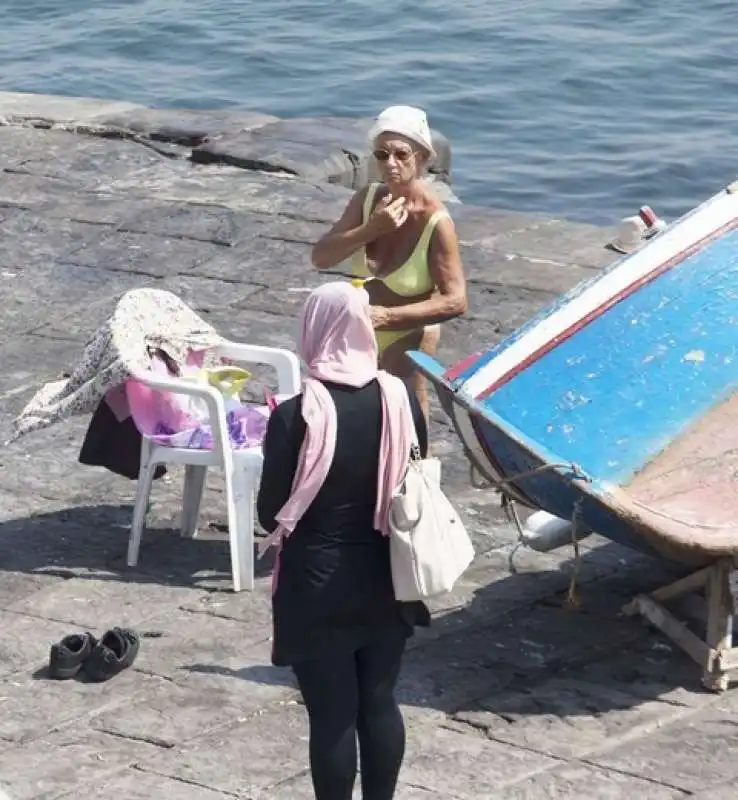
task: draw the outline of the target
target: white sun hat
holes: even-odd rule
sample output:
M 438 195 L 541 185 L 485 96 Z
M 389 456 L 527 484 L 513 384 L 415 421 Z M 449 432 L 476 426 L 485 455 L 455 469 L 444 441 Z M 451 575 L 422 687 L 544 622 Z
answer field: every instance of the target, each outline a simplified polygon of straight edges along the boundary
M 419 108 L 404 105 L 390 106 L 382 111 L 376 119 L 368 134 L 371 143 L 382 133 L 393 133 L 401 135 L 420 145 L 429 152 L 432 157 L 436 156 L 432 141 L 430 129 L 425 111 Z

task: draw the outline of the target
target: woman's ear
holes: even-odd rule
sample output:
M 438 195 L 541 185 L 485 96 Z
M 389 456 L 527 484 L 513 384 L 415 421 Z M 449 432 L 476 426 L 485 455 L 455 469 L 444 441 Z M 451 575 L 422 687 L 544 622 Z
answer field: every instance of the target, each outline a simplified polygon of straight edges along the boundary
M 416 157 L 416 162 L 418 174 L 426 170 L 430 160 L 430 154 L 423 149 L 418 149 Z

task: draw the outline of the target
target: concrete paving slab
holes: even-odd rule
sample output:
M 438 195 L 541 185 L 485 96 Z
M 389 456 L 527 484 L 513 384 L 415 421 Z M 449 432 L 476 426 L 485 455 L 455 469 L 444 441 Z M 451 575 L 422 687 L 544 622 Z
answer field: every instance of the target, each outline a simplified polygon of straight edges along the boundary
M 71 180 L 57 180 L 25 174 L 2 172 L 0 176 L 0 206 L 28 210 L 50 209 L 73 200 L 79 190 Z M 34 134 L 29 130 L 29 136 Z
M 191 204 L 161 204 L 132 212 L 130 205 L 118 229 L 125 232 L 149 234 L 165 237 L 192 239 L 226 247 L 230 247 L 249 233 L 249 226 L 245 225 L 243 217 L 230 209 L 214 206 Z
M 101 139 L 64 131 L 53 131 L 48 135 L 56 138 L 55 151 L 38 153 L 33 157 L 27 158 L 14 169 L 21 173 L 67 180 L 71 180 L 79 187 L 86 190 L 93 190 L 113 180 L 123 180 L 139 175 L 166 163 L 166 157 L 152 149 L 131 141 L 111 139 Z M 64 142 L 64 138 L 77 140 Z
M 700 681 L 700 675 L 693 661 L 664 638 L 656 638 L 649 634 L 643 636 L 643 640 L 633 646 L 612 654 L 610 658 L 580 667 L 562 670 L 562 677 L 608 687 L 647 700 L 657 700 L 673 704 L 699 708 L 714 704 L 714 695 L 703 688 Z
M 559 762 L 546 756 L 485 739 L 472 733 L 467 734 L 439 727 L 434 727 L 427 730 L 416 729 L 408 742 L 405 761 L 401 773 L 401 779 L 408 784 L 460 800 L 476 800 L 480 797 L 489 796 L 504 785 L 556 766 Z
M 736 796 L 736 784 L 735 780 L 732 780 L 711 786 L 690 796 L 694 800 L 733 800 Z
M 304 772 L 308 769 L 307 741 L 308 737 L 307 719 L 303 708 L 295 705 L 287 705 L 275 710 L 257 715 L 229 729 L 220 731 L 208 737 L 209 747 L 203 748 L 197 743 L 186 745 L 176 751 L 161 751 L 140 762 L 139 767 L 146 771 L 194 782 L 202 786 L 238 796 L 247 797 L 263 793 L 269 797 L 268 789 Z
M 24 599 L 11 603 L 8 607 L 9 611 L 22 614 L 32 614 L 68 625 L 104 630 L 116 626 L 137 628 L 152 618 L 176 612 L 182 603 L 192 599 L 192 588 L 166 585 L 154 580 L 146 583 L 134 580 L 122 580 L 112 576 L 106 580 L 91 578 L 71 578 L 43 589 Z
M 0 609 L 6 610 L 9 605 L 26 600 L 43 589 L 50 587 L 64 579 L 58 576 L 40 573 L 36 574 L 30 572 L 3 570 L 0 586 Z
M 315 796 L 312 786 L 310 775 L 303 775 L 296 779 L 287 781 L 275 787 L 271 787 L 265 792 L 256 795 L 256 800 L 314 800 Z M 433 792 L 417 787 L 410 786 L 399 782 L 393 800 L 449 800 L 450 796 Z M 361 794 L 359 777 L 357 777 L 356 785 L 351 800 L 360 800 Z
M 67 340 L 40 339 L 32 336 L 18 336 L 5 341 L 0 348 L 0 362 L 4 366 L 0 378 L 0 397 L 3 402 L 4 410 L 14 414 L 16 409 L 12 410 L 4 403 L 14 401 L 23 404 L 39 386 L 39 379 L 55 380 L 59 377 L 67 364 L 71 364 L 74 358 L 78 357 L 80 349 L 76 344 Z
M 38 503 L 1 524 L 0 535 L 6 549 L 0 563 L 2 569 L 17 572 L 56 574 L 68 578 L 80 575 L 87 577 L 101 576 L 105 578 L 119 571 L 125 571 L 128 576 L 135 579 L 137 574 L 125 567 L 125 555 L 129 532 L 124 526 L 130 524 L 131 508 L 104 505 L 105 493 L 99 497 L 99 505 L 68 505 L 69 499 L 65 502 L 57 500 L 46 501 L 42 494 L 36 498 Z M 152 577 L 143 572 L 143 580 L 150 582 Z M 91 492 L 88 484 L 86 497 L 89 504 Z M 165 575 L 159 580 L 167 581 Z
M 609 229 L 585 224 L 559 220 L 552 220 L 522 231 L 511 231 L 494 238 L 487 243 L 502 253 L 525 256 L 561 264 L 577 264 L 583 266 L 602 267 L 612 262 L 617 255 L 605 247 L 616 233 L 614 228 Z
M 666 721 L 678 719 L 687 713 L 685 708 L 655 701 L 649 701 L 604 684 L 594 684 L 575 678 L 567 679 L 555 677 L 539 682 L 507 688 L 504 692 L 478 701 L 479 710 L 464 710 L 454 714 L 454 719 L 484 731 L 489 738 L 562 758 L 579 757 L 589 752 L 612 746 L 621 740 L 650 734 Z
M 119 231 L 125 226 L 128 219 L 140 217 L 147 213 L 157 214 L 164 204 L 152 199 L 138 198 L 133 205 L 129 199 L 122 196 L 81 190 L 75 188 L 53 194 L 42 207 L 43 216 L 50 219 L 59 218 L 102 225 Z M 17 175 L 16 179 L 24 178 L 28 180 L 27 176 Z M 46 185 L 51 184 L 50 180 L 43 180 Z
M 4 171 L 14 173 L 27 161 L 35 158 L 44 153 L 51 157 L 63 152 L 60 148 L 63 143 L 67 143 L 69 134 L 59 131 L 42 131 L 29 126 L 25 127 L 3 126 L 0 130 L 0 142 L 4 156 Z
M 0 641 L 0 679 L 22 672 L 27 673 L 41 669 L 48 664 L 50 646 L 76 630 L 67 625 L 54 621 L 4 611 L 0 611 L 0 624 L 4 633 Z
M 289 342 L 294 342 L 294 338 L 299 328 L 299 321 L 297 317 L 283 317 L 265 311 L 251 310 L 247 299 L 239 308 L 213 308 L 208 311 L 206 318 L 222 335 L 231 340 L 239 342 L 257 342 L 264 345 L 284 348 Z M 263 373 L 259 372 L 260 378 Z
M 507 787 L 495 793 L 495 800 L 568 800 L 572 798 L 599 800 L 631 800 L 636 797 L 640 800 L 674 800 L 685 797 L 685 792 L 652 782 L 627 776 L 616 772 L 598 769 L 586 765 L 574 763 L 564 765 L 547 772 L 536 775 L 512 786 Z
M 460 651 L 444 639 L 438 640 L 431 645 L 415 648 L 406 654 L 397 690 L 397 697 L 408 720 L 417 723 L 432 721 L 436 723 L 445 723 L 449 714 L 460 708 L 477 707 L 477 699 L 502 690 L 515 681 L 516 673 L 514 668 L 505 664 L 485 662 L 479 654 L 479 648 Z M 445 656 L 440 658 L 442 650 Z
M 42 261 L 46 262 L 63 261 L 66 254 L 75 251 L 79 251 L 101 239 L 106 231 L 99 225 L 56 218 L 47 218 L 36 211 L 23 210 L 1 224 L 0 231 L 8 244 L 2 255 L 2 266 L 11 269 L 22 269 L 26 264 L 39 265 Z M 64 290 L 64 286 L 60 284 L 59 289 Z M 39 281 L 39 289 L 43 284 Z
M 0 784 L 9 794 L 12 800 L 55 800 L 62 796 L 82 796 L 82 787 L 95 786 L 106 777 L 146 756 L 151 746 L 121 738 L 92 733 L 70 730 L 52 734 L 25 746 L 3 748 L 0 752 Z
M 285 241 L 312 245 L 331 228 L 331 223 L 327 221 L 315 221 L 287 216 L 258 213 L 249 213 L 247 216 L 250 224 L 254 225 L 253 231 L 261 238 L 270 238 Z
M 490 247 L 483 245 L 467 246 L 461 245 L 461 255 L 467 277 L 470 283 L 472 295 L 479 291 L 477 286 L 506 287 L 510 289 L 520 289 L 559 295 L 582 281 L 593 278 L 598 274 L 598 270 L 590 267 L 573 264 L 560 264 L 541 259 L 534 259 L 525 256 L 501 253 Z
M 492 209 L 484 207 L 462 204 L 453 207 L 453 219 L 458 238 L 462 245 L 483 244 L 488 244 L 500 235 L 523 231 L 551 222 L 551 218 L 544 215 Z
M 269 800 L 314 800 L 315 794 L 312 786 L 312 782 L 309 774 L 302 774 L 297 777 L 286 781 L 270 788 L 265 792 L 259 792 L 255 797 L 259 800 L 269 798 Z M 358 777 L 352 795 L 351 800 L 360 800 L 361 796 L 360 785 Z M 395 800 L 398 800 L 403 795 L 397 794 Z
M 274 238 L 258 237 L 243 242 L 231 249 L 220 249 L 212 253 L 212 258 L 193 267 L 188 274 L 219 278 L 226 281 L 250 283 L 265 286 L 303 286 L 306 279 L 312 279 L 315 286 L 320 284 L 320 276 L 312 267 L 310 261 L 310 245 L 300 242 L 286 241 Z M 275 282 L 274 278 L 277 272 L 280 276 L 280 282 Z
M 262 287 L 246 283 L 236 283 L 215 278 L 196 275 L 180 275 L 166 281 L 166 289 L 179 297 L 199 314 L 208 314 L 212 309 L 249 308 L 250 299 L 261 291 Z
M 29 742 L 56 730 L 73 725 L 77 729 L 83 726 L 83 722 L 105 710 L 126 705 L 140 692 L 145 691 L 152 677 L 128 669 L 119 675 L 110 683 L 88 683 L 75 679 L 67 681 L 48 680 L 43 669 L 15 675 L 0 680 L 0 737 L 8 741 L 19 743 Z
M 468 312 L 464 320 L 466 325 L 475 325 L 480 322 L 485 322 L 499 328 L 502 333 L 513 332 L 531 317 L 531 312 L 535 313 L 555 299 L 555 294 L 551 293 L 483 284 L 479 284 L 470 295 Z
M 0 488 L 9 491 L 23 491 L 49 498 L 67 498 L 71 495 L 85 494 L 103 499 L 106 487 L 117 484 L 121 479 L 98 467 L 89 467 L 78 464 L 77 459 L 89 419 L 78 418 L 56 426 L 56 430 L 41 431 L 32 434 L 35 447 L 32 453 L 28 452 L 26 442 L 17 441 L 0 451 Z
M 46 329 L 52 319 L 60 327 L 65 325 L 68 319 L 86 320 L 88 329 L 90 319 L 103 320 L 111 313 L 121 295 L 131 289 L 139 288 L 148 282 L 138 274 L 129 274 L 125 272 L 112 272 L 88 266 L 57 262 L 34 266 L 32 270 L 25 270 L 12 280 L 14 292 L 13 300 L 6 304 L 7 332 L 13 336 Z M 66 303 L 62 309 L 54 305 L 55 300 Z
M 197 614 L 208 615 L 204 618 L 216 617 L 248 624 L 252 624 L 258 619 L 258 630 L 270 632 L 271 620 L 271 599 L 270 594 L 257 591 L 230 595 L 221 593 L 207 592 L 195 598 L 190 592 L 190 600 L 181 604 L 181 609 L 191 614 Z
M 212 735 L 215 730 L 244 721 L 248 717 L 244 709 L 231 705 L 232 694 L 216 688 L 190 690 L 162 678 L 157 682 L 152 679 L 147 689 L 130 702 L 120 707 L 102 712 L 88 720 L 92 729 L 126 739 L 148 743 L 161 748 L 171 749 L 183 745 L 188 741 Z M 148 646 L 148 639 L 143 645 Z
M 124 797 L 128 800 L 187 800 L 226 800 L 227 795 L 191 783 L 143 772 L 135 768 L 127 768 L 109 778 L 97 778 L 94 782 L 94 790 L 102 797 Z M 78 800 L 80 788 L 75 788 L 67 793 L 55 796 L 52 800 Z
M 587 759 L 588 763 L 634 776 L 661 782 L 689 792 L 695 792 L 704 787 L 722 783 L 729 779 L 738 780 L 738 766 L 735 755 L 738 744 L 738 732 L 734 719 L 726 718 L 721 714 L 706 714 L 687 719 L 681 719 L 648 736 L 639 738 L 607 752 Z
M 181 682 L 192 676 L 220 675 L 235 679 L 248 680 L 248 667 L 256 664 L 270 665 L 270 648 L 268 640 L 271 635 L 271 621 L 264 603 L 257 602 L 253 604 L 257 613 L 246 623 L 209 615 L 195 614 L 184 611 L 178 611 L 150 619 L 146 624 L 147 629 L 157 633 L 157 637 L 147 640 L 147 646 L 142 648 L 137 668 L 150 673 Z
M 144 234 L 122 233 L 108 233 L 90 246 L 69 251 L 65 259 L 69 264 L 96 268 L 107 272 L 116 271 L 128 272 L 149 277 L 161 277 L 185 273 L 212 258 L 212 251 L 207 243 L 191 240 L 174 239 Z

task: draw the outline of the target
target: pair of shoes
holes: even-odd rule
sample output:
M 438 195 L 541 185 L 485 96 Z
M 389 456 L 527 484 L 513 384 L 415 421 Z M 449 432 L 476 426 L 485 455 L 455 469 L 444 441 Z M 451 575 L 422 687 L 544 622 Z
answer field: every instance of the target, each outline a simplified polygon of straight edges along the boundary
M 138 634 L 130 629 L 115 627 L 105 633 L 99 641 L 89 632 L 67 636 L 51 646 L 49 665 L 49 677 L 58 680 L 70 679 L 82 673 L 87 680 L 94 682 L 100 682 L 108 680 L 132 665 L 139 651 L 140 641 Z

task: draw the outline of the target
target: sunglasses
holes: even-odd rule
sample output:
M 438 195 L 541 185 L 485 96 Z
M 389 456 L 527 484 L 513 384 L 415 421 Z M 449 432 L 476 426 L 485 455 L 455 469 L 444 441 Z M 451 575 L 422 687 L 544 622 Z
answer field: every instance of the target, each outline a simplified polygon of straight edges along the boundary
M 397 161 L 403 163 L 407 162 L 416 154 L 415 151 L 409 150 L 395 150 L 389 151 L 385 149 L 378 149 L 373 151 L 373 155 L 376 160 L 380 162 L 387 162 L 393 154 Z

